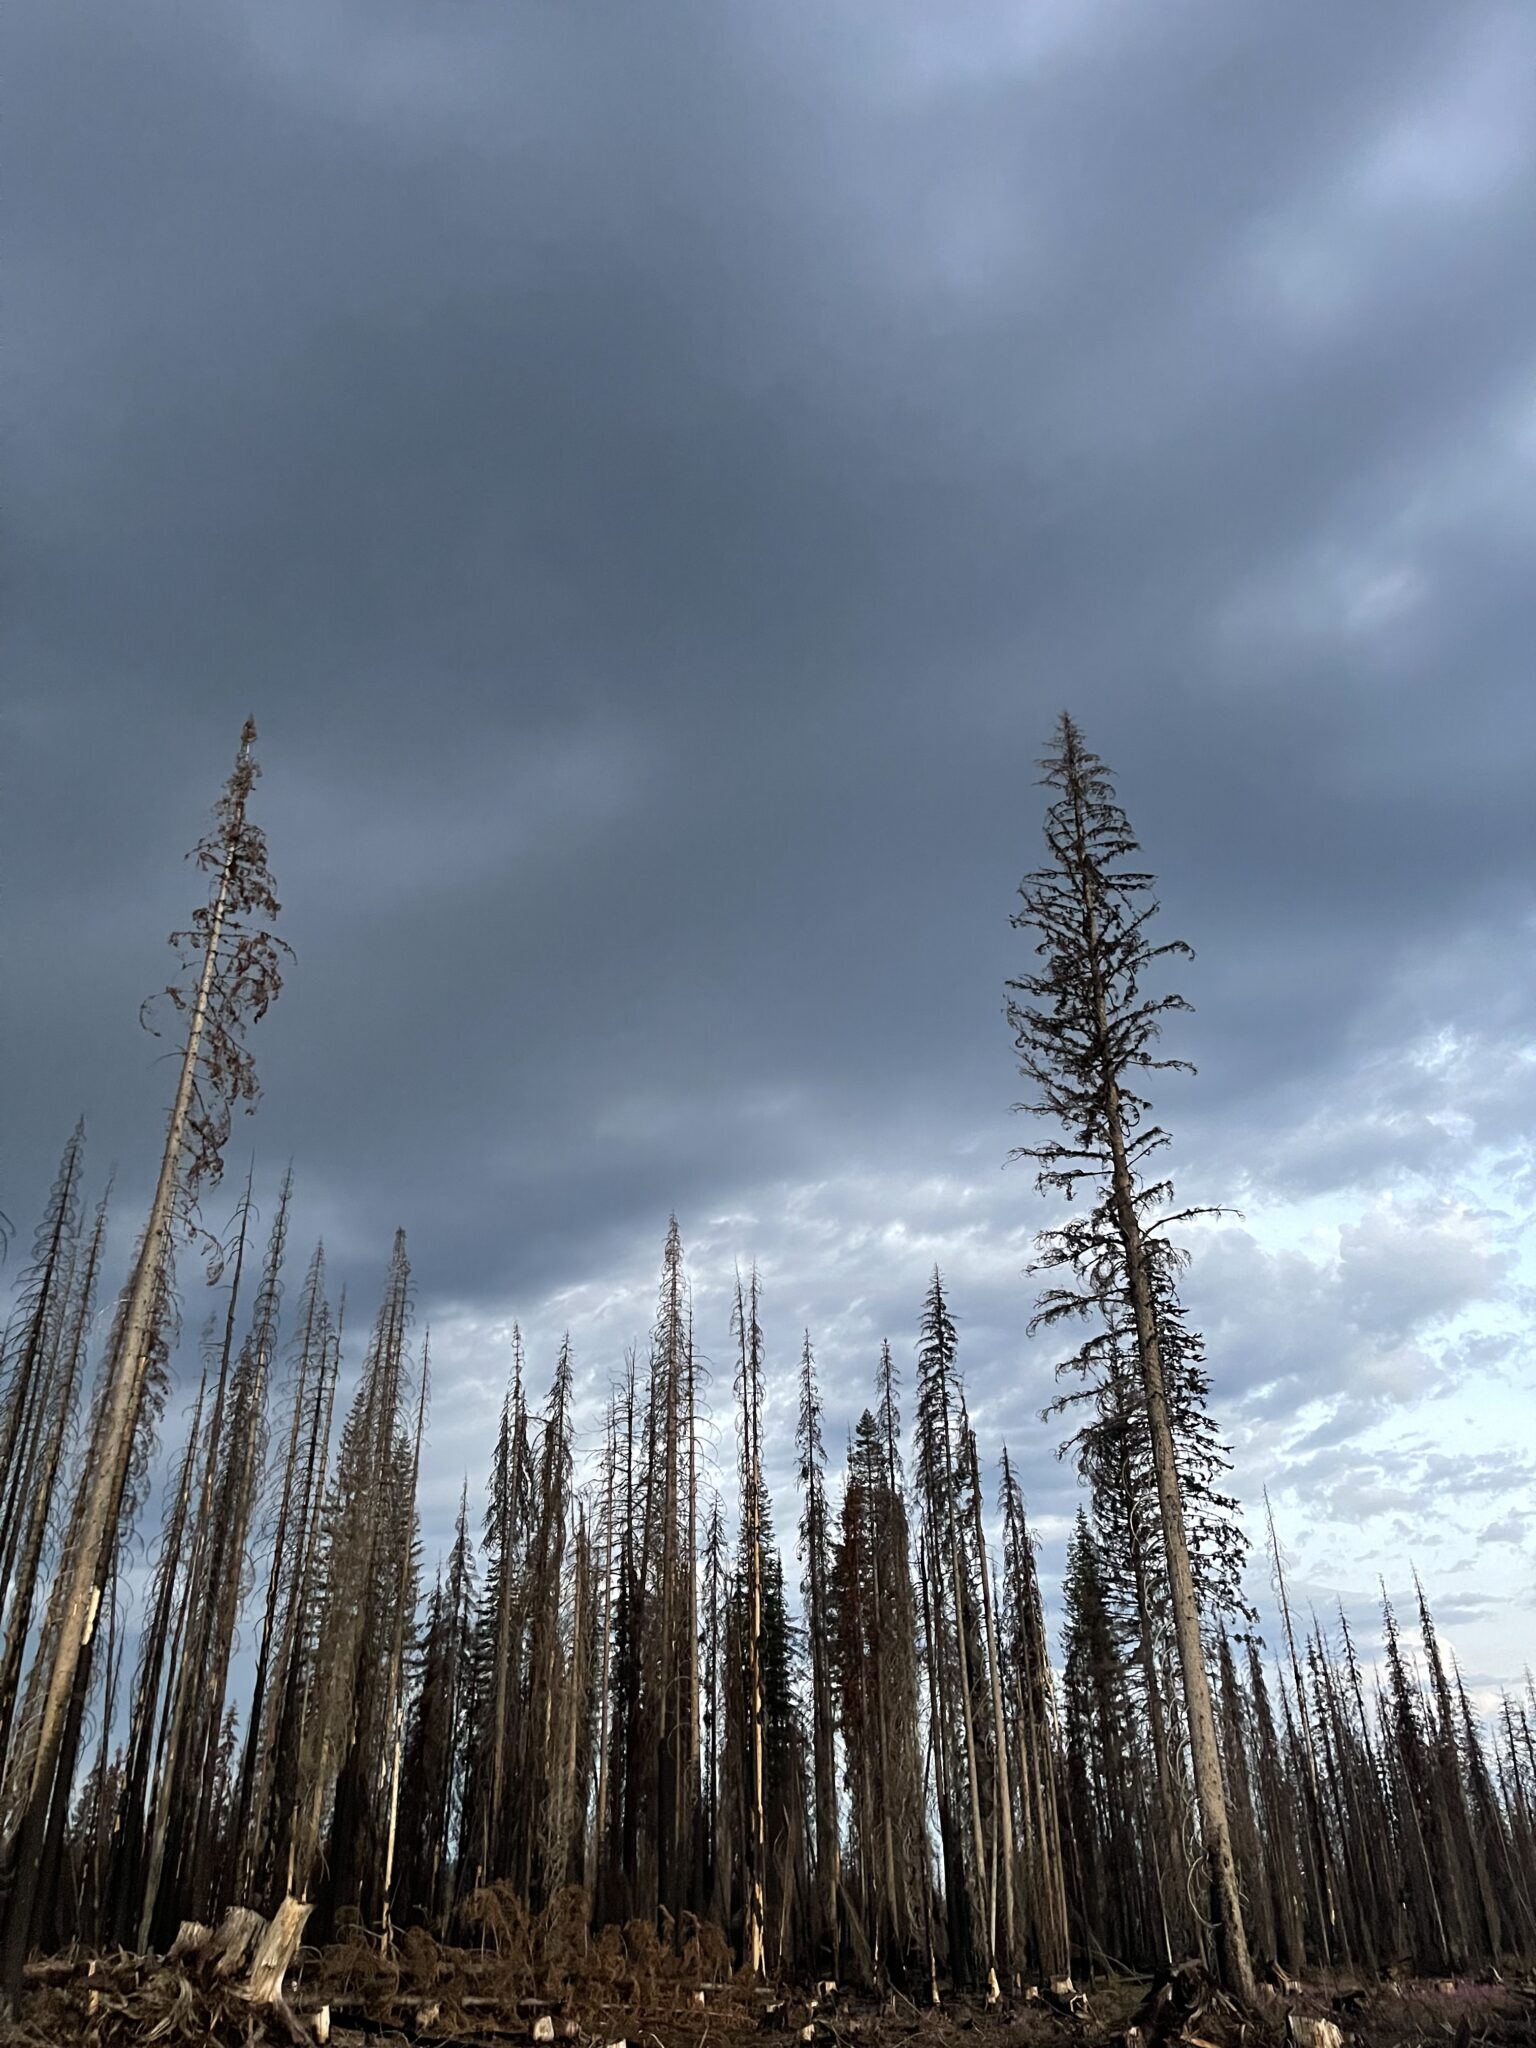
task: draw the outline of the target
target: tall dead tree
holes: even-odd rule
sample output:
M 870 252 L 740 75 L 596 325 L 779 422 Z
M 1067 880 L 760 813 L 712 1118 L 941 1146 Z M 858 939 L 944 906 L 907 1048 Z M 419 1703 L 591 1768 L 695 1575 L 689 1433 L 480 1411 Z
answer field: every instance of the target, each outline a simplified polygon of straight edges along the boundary
M 615 1595 L 614 1580 L 619 1467 L 617 1437 L 619 1398 L 616 1390 L 610 1394 L 605 1421 L 605 1436 L 599 1480 L 598 1537 L 603 1559 L 599 1598 L 601 1616 L 597 1670 L 598 1710 L 595 1807 L 585 1863 L 584 1880 L 593 1898 L 595 1915 L 601 1924 L 606 1866 L 612 1723 L 612 1666 Z
M 992 1818 L 991 1863 L 996 1874 L 990 1888 L 989 1940 L 996 1962 L 1011 1979 L 1018 1952 L 1018 1911 L 1013 1796 L 1000 1647 L 992 1593 L 992 1575 L 985 1537 L 979 1457 L 974 1430 L 963 1420 L 962 1455 L 965 1461 L 976 1574 L 981 1593 L 987 1684 L 991 1712 L 990 1729 Z
M 800 1527 L 800 1547 L 804 1570 L 801 1589 L 807 1626 L 811 1689 L 813 1786 L 817 1887 L 817 1942 L 834 1979 L 839 1975 L 840 1942 L 838 1921 L 841 1880 L 837 1804 L 828 1514 L 825 1484 L 825 1452 L 822 1439 L 822 1409 L 810 1336 L 806 1331 L 801 1355 L 799 1412 L 796 1439 L 803 1506 Z
M 146 1879 L 145 1858 L 146 1805 L 154 1784 L 151 1774 L 159 1738 L 169 1717 L 161 1698 L 167 1679 L 174 1691 L 187 1595 L 186 1553 L 190 1547 L 198 1459 L 204 1448 L 202 1426 L 207 1387 L 207 1364 L 205 1360 L 156 1563 L 150 1611 L 141 1639 L 125 1763 L 119 1785 L 106 1906 L 107 1927 L 124 1947 L 137 1940 Z
M 31 1262 L 18 1284 L 0 1347 L 0 1594 L 0 1606 L 8 1599 L 41 1446 L 45 1440 L 51 1378 L 67 1336 L 69 1301 L 80 1223 L 80 1196 L 84 1155 L 84 1120 L 79 1121 L 66 1144 L 45 1214 L 34 1236 Z
M 726 1659 L 729 1626 L 729 1574 L 728 1537 L 721 1499 L 715 1493 L 705 1522 L 702 1613 L 702 1706 L 703 1766 L 701 1796 L 703 1820 L 703 1863 L 701 1887 L 704 1915 L 722 1925 L 729 1925 L 728 1889 L 733 1859 L 732 1809 L 726 1782 L 728 1689 Z
M 188 1756 L 199 1743 L 209 1771 L 215 1770 L 221 1731 L 217 1725 L 220 1703 L 210 1706 L 206 1696 L 206 1675 L 212 1653 L 220 1581 L 210 1562 L 220 1547 L 216 1502 L 224 1458 L 225 1428 L 237 1362 L 236 1334 L 243 1301 L 242 1284 L 253 1205 L 249 1176 L 236 1223 L 212 1398 L 198 1449 L 202 1465 L 199 1495 L 191 1510 L 186 1562 L 176 1604 L 177 1634 L 169 1652 L 166 1693 L 150 1800 L 145 1867 L 141 1877 L 128 1877 L 125 1862 L 123 1883 L 136 1902 L 135 1918 L 142 1947 L 156 1926 L 175 1925 L 190 1902 L 184 1895 L 197 1806 L 205 1784 L 201 1768 L 188 1768 Z M 212 1356 L 216 1332 L 211 1325 L 205 1342 Z
M 248 1544 L 265 1460 L 269 1380 L 277 1335 L 291 1190 L 291 1174 L 281 1187 L 253 1303 L 251 1323 L 230 1377 L 223 1427 L 209 1453 L 217 1462 L 209 1510 L 208 1542 L 195 1595 L 201 1624 L 190 1738 L 184 1766 L 196 1794 L 178 1830 L 184 1912 L 177 1917 L 209 1918 L 221 1900 L 221 1843 L 215 1823 L 216 1763 L 227 1709 L 226 1690 L 239 1619 L 249 1580 Z
M 293 1894 L 305 1816 L 304 1771 L 311 1705 L 317 1672 L 323 1521 L 335 1396 L 339 1375 L 345 1312 L 344 1295 L 333 1317 L 322 1293 L 317 1328 L 310 1330 L 307 1316 L 303 1324 L 315 1349 L 310 1370 L 305 1374 L 302 1468 L 299 1518 L 293 1534 L 291 1567 L 284 1586 L 281 1646 L 270 1690 L 272 1720 L 270 1786 L 265 1803 L 265 1825 L 258 1818 L 256 1839 L 251 1845 L 251 1861 L 270 1897 L 280 1884 L 282 1895 Z M 323 1256 L 317 1247 L 307 1286 L 323 1288 Z
M 389 1645 L 380 1716 L 385 1733 L 380 1783 L 387 1786 L 384 1799 L 386 1814 L 383 1849 L 373 1897 L 385 1954 L 390 1950 L 392 1927 L 392 1902 L 406 1714 L 405 1665 L 417 1608 L 416 1590 L 419 1555 L 417 1512 L 421 1457 L 430 1388 L 430 1336 L 424 1332 L 419 1370 L 415 1427 L 410 1440 L 409 1475 L 400 1489 L 392 1538 Z M 401 1464 L 397 1438 L 395 1463 Z
M 485 1522 L 486 1573 L 477 1631 L 480 1709 L 467 1821 L 477 1843 L 476 1884 L 510 1874 L 512 1850 L 508 1808 L 509 1782 L 519 1743 L 519 1673 L 525 1557 L 529 1534 L 531 1479 L 524 1380 L 524 1356 L 521 1332 L 515 1324 L 512 1333 L 512 1374 L 500 1419 Z
M 1022 1108 L 1053 1121 L 1060 1133 L 1019 1151 L 1036 1162 L 1039 1191 L 1058 1198 L 1089 1195 L 1085 1210 L 1044 1237 L 1041 1264 L 1063 1278 L 1042 1300 L 1041 1313 L 1122 1313 L 1134 1333 L 1159 1506 L 1191 1761 L 1209 1875 L 1220 1979 L 1239 1999 L 1252 2000 L 1256 1990 L 1244 1927 L 1165 1372 L 1164 1339 L 1175 1258 L 1165 1232 L 1176 1218 L 1168 1179 L 1147 1180 L 1146 1168 L 1167 1140 L 1139 1090 L 1148 1072 L 1182 1063 L 1155 1056 L 1162 1019 L 1187 1005 L 1178 995 L 1148 996 L 1142 985 L 1161 959 L 1189 951 L 1182 942 L 1151 943 L 1152 877 L 1130 864 L 1139 849 L 1104 764 L 1087 749 L 1073 720 L 1063 713 L 1043 775 L 1051 796 L 1044 828 L 1050 863 L 1024 880 L 1014 925 L 1035 935 L 1039 968 L 1010 982 L 1007 1010 L 1023 1072 L 1035 1092 Z
M 1316 1939 L 1324 1965 L 1331 1965 L 1333 1949 L 1339 1938 L 1338 1918 L 1333 1895 L 1326 1838 L 1324 1831 L 1311 1713 L 1297 1648 L 1281 1549 L 1267 1490 L 1263 1494 L 1273 1584 L 1280 1612 L 1294 1700 L 1296 1704 L 1304 1767 L 1303 1791 L 1310 1843 L 1306 1862 L 1311 1881 L 1311 1906 Z
M 441 1938 L 447 1934 L 452 1909 L 454 1857 L 458 1842 L 466 1767 L 471 1753 L 473 1577 L 474 1569 L 466 1484 L 461 1497 L 446 1579 L 440 1575 L 429 1605 L 405 1751 L 399 1836 L 401 1860 L 397 1918 L 418 1917 Z
M 540 1909 L 567 1879 L 570 1844 L 566 1789 L 563 1694 L 568 1543 L 573 1529 L 572 1454 L 574 1363 L 568 1334 L 562 1339 L 541 1427 L 527 1570 L 528 1637 L 518 1688 L 527 1705 L 522 1727 L 514 1875 L 520 1892 Z
M 741 1530 L 740 1549 L 744 1588 L 742 1631 L 745 1726 L 743 1861 L 744 1878 L 742 1960 L 749 1973 L 761 1975 L 765 1959 L 765 1893 L 767 1856 L 765 1675 L 764 1668 L 764 1518 L 765 1496 L 762 1460 L 763 1339 L 759 1313 L 758 1277 L 754 1267 L 745 1293 L 737 1274 L 733 1319 L 738 1345 L 737 1385 Z
M 1037 1972 L 1047 1980 L 1069 1973 L 1070 1946 L 1060 1806 L 1059 1747 L 1054 1688 L 1033 1541 L 1028 1526 L 1023 1495 L 1004 1446 L 1001 1462 L 1001 1500 L 1004 1537 L 1001 1628 L 1009 1676 L 1023 1842 L 1022 1916 L 1026 1945 Z
M 320 1503 L 324 1461 L 328 1416 L 331 1316 L 326 1297 L 323 1247 L 315 1247 L 300 1296 L 290 1381 L 291 1410 L 270 1533 L 270 1560 L 249 1708 L 246 1714 L 234 1835 L 236 1861 L 229 1890 L 237 1902 L 250 1903 L 254 1892 L 265 1889 L 267 1856 L 272 1832 L 271 1803 L 284 1701 L 302 1640 L 303 1604 L 308 1597 L 304 1568 Z
M 68 1146 L 45 1218 L 34 1241 L 34 1261 L 18 1287 L 19 1334 L 13 1321 L 7 1406 L 16 1410 L 5 1489 L 4 1593 L 8 1601 L 3 1651 L 0 1655 L 0 1779 L 8 1769 L 15 1711 L 66 1443 L 75 1412 L 96 1296 L 109 1200 L 103 1195 L 88 1242 L 81 1246 L 75 1216 L 84 1134 L 79 1128 Z
M 669 1220 L 652 1342 L 644 1437 L 646 1448 L 642 1526 L 642 1569 L 647 1627 L 643 1640 L 645 1715 L 655 1743 L 655 1772 L 652 1793 L 656 1850 L 656 1906 L 673 1930 L 680 1931 L 682 1909 L 693 1893 L 691 1862 L 696 1785 L 692 1782 L 694 1686 L 690 1633 L 695 1606 L 691 1487 L 693 1473 L 691 1319 L 678 1223 L 675 1215 Z
M 935 1959 L 931 1942 L 933 1893 L 919 1704 L 919 1647 L 912 1553 L 903 1480 L 897 1375 L 890 1344 L 884 1342 L 875 1378 L 877 1407 L 860 1415 L 850 1445 L 832 1553 L 830 1633 L 848 1815 L 846 1870 L 849 1893 L 861 1903 L 865 1970 L 873 1982 L 930 1986 Z
M 408 1335 L 413 1303 L 404 1232 L 397 1231 L 381 1301 L 357 1389 L 341 1435 L 324 1521 L 313 1697 L 306 1740 L 304 1801 L 295 1865 L 297 1891 L 304 1897 L 319 1863 L 322 1839 L 326 1844 L 322 1926 L 377 1904 L 392 1736 L 394 1644 L 398 1608 L 415 1613 L 414 1567 L 401 1587 L 401 1562 L 414 1532 L 413 1432 Z
M 918 1343 L 915 1471 L 923 1528 L 924 1634 L 929 1674 L 931 1737 L 949 1924 L 950 1968 L 957 1984 L 986 1982 L 995 1970 L 977 1711 L 980 1664 L 966 1488 L 968 1474 L 962 1462 L 962 1391 L 958 1375 L 956 1330 L 939 1272 L 935 1267 L 922 1309 Z
M 213 829 L 194 851 L 195 864 L 211 879 L 210 893 L 186 932 L 172 935 L 193 978 L 173 983 L 166 992 L 185 1025 L 179 1069 L 155 1190 L 115 1335 L 104 1395 L 95 1415 L 70 1548 L 61 1561 L 53 1605 L 57 1615 L 29 1775 L 18 1819 L 0 1850 L 0 2011 L 13 2012 L 30 1935 L 49 1809 L 55 1797 L 71 1700 L 116 1556 L 118 1521 L 144 1399 L 166 1313 L 174 1239 L 200 1188 L 217 1179 L 235 1105 L 252 1106 L 257 1093 L 255 1067 L 243 1040 L 247 1027 L 263 1015 L 280 988 L 281 944 L 269 928 L 278 908 L 262 834 L 247 812 L 256 774 L 254 724 L 247 722 L 232 775 L 216 807 Z

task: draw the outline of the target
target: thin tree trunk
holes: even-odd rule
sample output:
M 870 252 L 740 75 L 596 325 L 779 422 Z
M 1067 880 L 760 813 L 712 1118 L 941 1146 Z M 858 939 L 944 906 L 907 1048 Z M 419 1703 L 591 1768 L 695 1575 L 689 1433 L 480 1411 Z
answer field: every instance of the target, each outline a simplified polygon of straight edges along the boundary
M 1007 1978 L 1014 1974 L 1017 1945 L 1013 1811 L 1002 1683 L 981 1504 L 981 1495 L 974 1437 L 970 1441 L 973 1489 L 974 1531 L 983 1601 L 983 1614 L 993 1718 L 996 1773 L 997 1850 L 1002 1884 L 1002 1942 L 994 1940 L 994 1950 Z
M 4 1652 L 0 1660 L 0 1764 L 8 1764 L 15 1709 L 52 1509 L 70 1421 L 78 1391 L 105 1238 L 107 1198 L 102 1199 L 72 1310 L 72 1325 L 53 1403 L 42 1467 L 33 1488 L 30 1513 L 11 1601 Z
M 1218 1967 L 1223 1985 L 1247 2005 L 1255 2002 L 1257 1993 L 1244 1927 L 1214 1718 L 1165 1383 L 1153 1287 L 1126 1144 L 1124 1117 L 1101 968 L 1096 906 L 1089 901 L 1087 951 L 1092 979 L 1093 1018 L 1103 1082 L 1104 1128 L 1110 1151 L 1112 1212 L 1124 1257 L 1144 1388 L 1154 1470 L 1168 1562 L 1170 1603 L 1184 1690 L 1190 1751 L 1217 1926 Z M 1079 810 L 1079 853 L 1085 871 L 1089 865 Z
M 144 1393 L 169 1258 L 184 1148 L 230 892 L 235 850 L 231 839 L 209 920 L 203 962 L 192 1006 L 156 1187 L 86 1468 L 77 1540 L 60 1565 L 59 1626 L 41 1711 L 37 1744 L 19 1822 L 0 1859 L 0 1886 L 4 1892 L 4 1921 L 0 1936 L 0 2014 L 14 2014 L 40 1880 L 45 1829 L 78 1669 L 91 1639 Z
M 1298 1706 L 1305 1768 L 1305 1802 L 1308 1826 L 1313 1839 L 1314 1905 L 1323 1966 L 1331 1967 L 1337 1921 L 1330 1878 L 1327 1845 L 1323 1831 L 1311 1718 L 1297 1652 L 1282 1559 L 1266 1486 L 1263 1497 L 1278 1598 Z

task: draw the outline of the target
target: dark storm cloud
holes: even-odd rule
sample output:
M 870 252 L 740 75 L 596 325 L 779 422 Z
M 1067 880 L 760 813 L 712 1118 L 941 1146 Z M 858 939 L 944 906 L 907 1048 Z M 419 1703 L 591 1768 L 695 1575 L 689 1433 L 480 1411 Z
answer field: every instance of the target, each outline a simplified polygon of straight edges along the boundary
M 230 12 L 143 3 L 132 9 L 52 4 L 14 24 L 9 82 L 7 958 L 11 993 L 5 1207 L 33 1210 L 75 1109 L 141 1186 L 162 1087 L 132 1026 L 189 879 L 179 866 L 249 707 L 263 729 L 261 806 L 299 960 L 261 1039 L 263 1158 L 294 1156 L 303 1206 L 366 1294 L 397 1220 L 409 1226 L 425 1305 L 473 1325 L 653 1257 L 670 1207 L 719 1258 L 783 1252 L 782 1317 L 832 1323 L 835 1369 L 909 1327 L 930 1254 L 967 1267 L 977 1405 L 997 1434 L 1024 1435 L 1052 1388 L 1022 1332 L 1032 1193 L 998 1174 L 1012 1086 L 999 983 L 1021 960 L 1005 919 L 1039 831 L 1032 761 L 1062 701 L 1116 766 L 1177 929 L 1198 943 L 1185 1043 L 1203 1070 L 1167 1107 L 1200 1196 L 1319 1193 L 1456 1170 L 1478 1149 L 1445 1109 L 1528 1139 L 1532 518 L 1536 505 L 1536 23 L 1522 6 L 910 5 L 281 6 Z M 1211 1264 L 1207 1302 L 1234 1349 L 1233 1399 L 1288 1382 Z M 1302 1306 L 1322 1344 L 1349 1259 Z M 1464 1074 L 1424 1065 L 1423 1045 L 1460 1028 Z M 971 1189 L 972 1223 L 951 1217 L 934 1187 Z M 784 1206 L 818 1188 L 819 1231 Z M 1382 1317 L 1390 1275 L 1349 1312 Z

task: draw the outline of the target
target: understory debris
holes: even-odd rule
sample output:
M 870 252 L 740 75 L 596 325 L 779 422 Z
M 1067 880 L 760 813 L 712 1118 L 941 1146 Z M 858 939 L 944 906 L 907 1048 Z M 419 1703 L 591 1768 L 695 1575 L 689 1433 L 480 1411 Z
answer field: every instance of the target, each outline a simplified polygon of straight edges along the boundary
M 271 1919 L 235 1907 L 214 1927 L 185 1922 L 163 1955 L 68 1956 L 29 1963 L 21 2022 L 0 2034 L 2 2048 L 371 2048 L 512 2048 L 565 2041 L 582 2048 L 742 2048 L 761 2032 L 779 2033 L 811 2048 L 958 2048 L 957 2035 L 988 2035 L 997 2048 L 1516 2048 L 1536 2036 L 1536 1986 L 1432 1979 L 1326 1988 L 1290 1979 L 1284 1991 L 1267 1985 L 1246 2010 L 1221 1992 L 1202 1965 L 1188 1962 L 1154 1980 L 1097 1979 L 1090 1995 L 1069 1981 L 1017 1985 L 999 2002 L 953 1995 L 925 2012 L 903 2000 L 821 1982 L 808 1995 L 735 1976 L 699 1984 L 688 1972 L 698 1957 L 662 1947 L 646 1922 L 609 1930 L 588 1944 L 587 1966 L 540 1975 L 523 1955 L 441 1946 L 422 1929 L 408 1929 L 386 1952 L 358 1928 L 320 1951 L 298 1949 L 309 1908 L 289 1898 Z

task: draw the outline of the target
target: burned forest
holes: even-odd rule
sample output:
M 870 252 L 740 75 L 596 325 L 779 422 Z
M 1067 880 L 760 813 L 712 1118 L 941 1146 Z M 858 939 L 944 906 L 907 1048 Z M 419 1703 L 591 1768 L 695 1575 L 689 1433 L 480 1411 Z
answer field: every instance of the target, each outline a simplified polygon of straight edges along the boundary
M 163 1144 L 147 1213 L 124 1217 L 76 1123 L 35 1226 L 13 1220 L 0 1422 L 0 1995 L 24 2038 L 319 2039 L 350 2024 L 425 2039 L 490 2039 L 780 2025 L 811 2041 L 950 2010 L 1040 2023 L 1042 2043 L 1114 2024 L 1128 2041 L 1290 2038 L 1323 2048 L 1405 1985 L 1484 1988 L 1492 2002 L 1425 2018 L 1471 2042 L 1536 1966 L 1536 1691 L 1476 1700 L 1435 1624 L 1431 1586 L 1399 1614 L 1382 1594 L 1383 1659 L 1364 1658 L 1345 1618 L 1293 1600 L 1269 1503 L 1233 1497 L 1221 1377 L 1181 1296 L 1191 1229 L 1225 1191 L 1175 1192 L 1169 1159 L 1179 1088 L 1179 962 L 1109 771 L 1066 715 L 1052 734 L 1024 843 L 1044 846 L 1018 893 L 997 1092 L 1021 1075 L 1015 1191 L 1037 1249 L 1018 1285 L 1017 1378 L 981 1428 L 967 1399 L 964 1302 L 937 1268 L 903 1275 L 913 1312 L 838 1396 L 854 1427 L 833 1439 L 815 1332 L 783 1327 L 749 1247 L 729 1282 L 729 1327 L 698 1329 L 684 1231 L 660 1216 L 654 1321 L 623 1358 L 535 1355 L 514 1335 L 485 1468 L 466 1477 L 450 1543 L 429 1555 L 418 1502 L 433 1456 L 433 1351 L 405 1227 L 379 1248 L 377 1302 L 344 1301 L 306 1224 L 303 1176 L 285 1175 L 264 1212 L 231 1156 L 236 1117 L 257 1107 L 259 1030 L 290 975 L 248 727 L 191 869 L 200 884 L 150 1021 L 174 1056 Z M 1061 1586 L 1044 1585 L 1021 1465 L 1045 1441 L 1081 1483 Z M 770 1408 L 793 1419 L 793 1453 L 768 1439 Z

